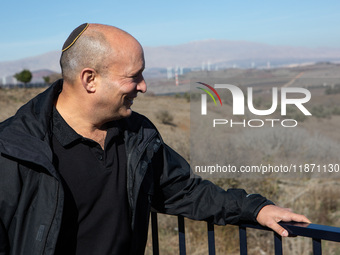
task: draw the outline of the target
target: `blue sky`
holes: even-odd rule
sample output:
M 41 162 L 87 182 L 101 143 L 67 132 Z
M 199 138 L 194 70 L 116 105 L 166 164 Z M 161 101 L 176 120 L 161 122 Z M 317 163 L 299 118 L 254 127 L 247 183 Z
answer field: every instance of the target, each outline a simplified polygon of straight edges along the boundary
M 282 1 L 250 0 L 238 1 L 234 0 L 190 1 L 181 0 L 165 1 L 128 1 L 93 1 L 85 0 L 81 1 L 63 0 L 52 1 L 30 0 L 1 0 L 0 27 L 0 61 L 8 61 L 41 54 L 50 51 L 60 49 L 70 32 L 76 27 L 84 22 L 109 24 L 122 28 L 133 35 L 145 46 L 175 45 L 197 40 L 212 39 L 241 40 L 257 42 L 275 45 L 285 45 L 309 47 L 325 47 L 340 48 L 340 1 L 330 0 L 322 1 L 288 0 Z

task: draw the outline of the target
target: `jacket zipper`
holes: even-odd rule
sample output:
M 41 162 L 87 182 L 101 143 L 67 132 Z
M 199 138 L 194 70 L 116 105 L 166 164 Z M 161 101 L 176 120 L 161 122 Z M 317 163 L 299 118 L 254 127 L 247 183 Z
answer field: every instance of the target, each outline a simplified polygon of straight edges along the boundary
M 149 138 L 143 147 L 143 148 L 138 156 L 137 164 L 136 165 L 132 172 L 132 184 L 134 184 L 135 180 L 135 176 L 137 167 L 140 161 L 142 156 L 144 153 L 146 149 L 154 138 L 157 136 L 157 132 L 156 132 L 151 136 Z M 130 214 L 131 220 L 131 224 L 133 230 L 134 227 L 134 223 L 133 221 L 136 201 L 138 199 L 138 195 L 137 197 L 135 201 L 133 201 L 132 194 L 128 194 L 131 211 L 131 216 Z M 128 166 L 130 161 L 131 160 L 132 152 L 135 148 L 138 145 L 136 144 L 135 144 L 132 149 L 131 152 L 128 157 Z M 143 181 L 145 173 L 144 173 L 141 179 L 141 180 L 140 184 Z M 137 191 L 137 195 L 139 192 L 140 186 L 135 189 Z M 128 188 L 128 192 L 130 191 L 130 188 Z M 127 179 L 128 179 L 129 182 L 129 176 Z M 128 173 L 129 175 L 129 171 L 127 171 Z

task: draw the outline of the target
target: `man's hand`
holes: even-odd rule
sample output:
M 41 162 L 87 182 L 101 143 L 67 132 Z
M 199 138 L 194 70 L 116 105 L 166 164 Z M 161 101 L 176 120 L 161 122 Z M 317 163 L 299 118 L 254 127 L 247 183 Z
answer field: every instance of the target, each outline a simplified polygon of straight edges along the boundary
M 287 222 L 292 221 L 299 222 L 312 223 L 303 215 L 293 213 L 290 209 L 286 208 L 282 208 L 274 205 L 268 205 L 263 207 L 260 211 L 257 216 L 257 221 L 262 225 L 270 228 L 280 235 L 284 237 L 288 237 L 288 232 L 282 227 L 278 224 L 278 222 L 283 221 Z

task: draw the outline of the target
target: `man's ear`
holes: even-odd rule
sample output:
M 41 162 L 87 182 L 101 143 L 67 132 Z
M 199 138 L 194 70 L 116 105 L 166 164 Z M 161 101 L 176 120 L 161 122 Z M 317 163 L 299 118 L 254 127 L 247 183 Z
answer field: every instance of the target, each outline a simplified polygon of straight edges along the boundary
M 84 88 L 88 93 L 92 93 L 96 92 L 96 82 L 97 74 L 95 70 L 91 68 L 84 68 L 81 72 L 80 76 L 82 84 Z

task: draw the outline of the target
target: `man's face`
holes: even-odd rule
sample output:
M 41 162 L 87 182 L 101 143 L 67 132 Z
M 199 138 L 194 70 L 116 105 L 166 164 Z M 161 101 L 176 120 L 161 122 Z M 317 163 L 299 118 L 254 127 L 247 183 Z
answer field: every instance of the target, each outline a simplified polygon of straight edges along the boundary
M 106 75 L 101 77 L 101 94 L 100 103 L 107 118 L 111 120 L 118 119 L 130 116 L 132 112 L 131 108 L 133 101 L 137 96 L 138 92 L 146 93 L 146 85 L 142 73 L 145 66 L 143 52 L 142 48 L 137 48 L 125 54 L 121 54 L 119 58 L 119 63 L 112 64 L 109 68 Z

